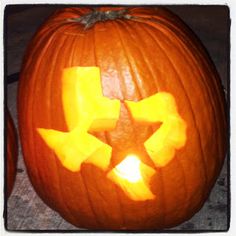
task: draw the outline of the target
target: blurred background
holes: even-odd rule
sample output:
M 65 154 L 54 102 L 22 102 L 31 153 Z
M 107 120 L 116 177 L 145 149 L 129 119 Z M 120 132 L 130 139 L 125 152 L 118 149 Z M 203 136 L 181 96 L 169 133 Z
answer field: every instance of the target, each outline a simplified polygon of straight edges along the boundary
M 67 5 L 55 5 L 9 5 L 5 7 L 4 22 L 4 52 L 5 74 L 4 80 L 5 92 L 5 100 L 15 123 L 18 127 L 16 106 L 17 96 L 18 74 L 20 70 L 23 56 L 26 48 L 35 31 L 45 20 L 49 15 L 57 9 L 69 6 Z M 220 76 L 228 99 L 227 91 L 229 91 L 229 62 L 230 34 L 229 36 L 230 24 L 229 9 L 225 6 L 210 6 L 170 5 L 166 7 L 179 16 L 195 33 L 200 39 L 210 55 L 217 69 Z M 20 145 L 19 146 L 19 151 L 16 182 L 12 193 L 5 205 L 6 209 L 5 222 L 8 230 L 81 230 L 62 219 L 59 214 L 45 205 L 35 192 L 28 178 L 22 157 Z M 209 231 L 216 230 L 224 231 L 228 229 L 230 212 L 229 197 L 229 156 L 225 161 L 222 171 L 210 195 L 203 208 L 190 220 L 172 229 L 173 231 L 184 230 Z

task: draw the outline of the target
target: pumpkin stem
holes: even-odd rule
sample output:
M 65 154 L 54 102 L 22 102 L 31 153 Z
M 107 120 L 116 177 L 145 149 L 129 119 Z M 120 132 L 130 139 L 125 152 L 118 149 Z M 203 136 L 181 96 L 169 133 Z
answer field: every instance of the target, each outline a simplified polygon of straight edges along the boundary
M 99 11 L 95 9 L 93 9 L 93 11 L 85 15 L 78 18 L 71 18 L 67 21 L 78 22 L 84 25 L 85 27 L 85 29 L 91 28 L 96 22 L 103 21 L 121 19 L 130 19 L 134 17 L 126 13 L 128 13 L 128 9 L 114 10 L 103 11 Z

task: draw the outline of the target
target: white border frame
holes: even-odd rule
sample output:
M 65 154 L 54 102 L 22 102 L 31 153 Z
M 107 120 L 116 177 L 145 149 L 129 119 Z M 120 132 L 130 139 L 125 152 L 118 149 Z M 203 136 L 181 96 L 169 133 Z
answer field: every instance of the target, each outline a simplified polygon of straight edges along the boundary
M 235 172 L 236 164 L 235 154 L 236 150 L 236 127 L 235 123 L 236 117 L 236 103 L 234 102 L 236 98 L 234 91 L 236 88 L 236 48 L 235 44 L 236 40 L 236 25 L 235 21 L 236 17 L 236 0 L 180 0 L 176 1 L 164 0 L 148 0 L 144 1 L 134 0 L 119 0 L 119 2 L 104 0 L 68 0 L 70 1 L 62 0 L 1 0 L 0 25 L 0 31 L 3 36 L 4 16 L 4 9 L 6 5 L 11 4 L 115 4 L 144 5 L 146 4 L 151 5 L 165 5 L 169 4 L 178 5 L 185 4 L 190 5 L 194 4 L 205 5 L 227 5 L 230 9 L 231 26 L 230 29 L 230 104 L 230 143 L 230 164 L 231 206 L 231 217 L 230 228 L 228 232 L 216 233 L 210 233 L 214 235 L 235 235 L 236 233 L 236 170 Z M 4 184 L 3 174 L 4 166 L 3 167 L 4 159 L 4 122 L 4 112 L 3 102 L 0 103 L 0 130 L 1 134 L 0 143 L 0 204 L 0 213 L 1 217 L 0 222 L 0 231 L 1 235 L 29 235 L 32 233 L 12 233 L 5 231 L 3 218 L 4 200 L 3 188 Z M 3 37 L 0 36 L 0 49 L 1 53 L 0 60 L 0 74 L 1 84 L 3 85 L 4 73 L 3 46 Z M 0 86 L 0 95 L 1 101 L 4 101 L 4 87 L 5 86 Z M 59 231 L 55 233 L 44 233 L 44 235 L 58 235 Z M 34 236 L 43 235 L 40 233 L 33 233 Z M 209 233 L 201 233 L 201 236 L 209 235 Z M 88 233 L 79 233 L 79 235 L 88 235 Z M 96 233 L 96 235 L 104 235 L 104 233 Z M 167 233 L 162 233 L 159 235 L 170 235 Z M 123 235 L 120 233 L 116 233 L 116 235 Z

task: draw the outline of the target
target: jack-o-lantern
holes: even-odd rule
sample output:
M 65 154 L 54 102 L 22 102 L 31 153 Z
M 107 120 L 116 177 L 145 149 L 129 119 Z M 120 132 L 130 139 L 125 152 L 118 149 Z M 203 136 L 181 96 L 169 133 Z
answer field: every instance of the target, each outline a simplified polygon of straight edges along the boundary
M 15 127 L 9 111 L 7 109 L 6 116 L 6 142 L 6 164 L 7 172 L 6 170 L 7 175 L 6 176 L 6 183 L 7 183 L 6 188 L 7 192 L 6 190 L 7 197 L 9 197 L 12 191 L 15 181 L 16 176 L 17 160 L 18 150 L 17 137 Z
M 114 8 L 100 7 L 93 10 L 86 8 L 69 8 L 58 11 L 42 26 L 33 39 L 26 55 L 21 74 L 19 89 L 19 125 L 24 157 L 30 179 L 40 197 L 52 208 L 59 212 L 66 220 L 79 227 L 94 229 L 159 229 L 174 226 L 189 218 L 200 209 L 209 194 L 223 163 L 226 146 L 226 122 L 223 95 L 217 73 L 201 45 L 188 29 L 178 18 L 162 8 Z

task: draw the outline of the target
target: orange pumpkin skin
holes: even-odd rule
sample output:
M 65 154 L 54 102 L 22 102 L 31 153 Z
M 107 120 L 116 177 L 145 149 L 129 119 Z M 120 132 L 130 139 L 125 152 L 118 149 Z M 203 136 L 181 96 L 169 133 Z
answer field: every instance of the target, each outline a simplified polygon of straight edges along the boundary
M 17 137 L 15 127 L 12 119 L 8 110 L 6 114 L 7 132 L 7 176 L 7 180 L 6 178 L 7 186 L 7 197 L 9 197 L 13 189 L 14 183 L 15 183 L 17 164 L 18 146 L 17 141 Z
M 181 223 L 191 217 L 200 209 L 207 198 L 221 169 L 224 160 L 226 149 L 226 121 L 223 95 L 219 78 L 215 69 L 201 45 L 185 25 L 173 14 L 163 8 L 142 8 L 138 7 L 128 9 L 128 14 L 136 17 L 132 19 L 118 19 L 95 23 L 92 27 L 85 29 L 83 25 L 77 22 L 68 21 L 68 18 L 78 18 L 92 10 L 88 8 L 70 8 L 59 11 L 50 18 L 39 30 L 32 41 L 25 58 L 20 79 L 18 99 L 19 126 L 24 158 L 29 176 L 36 191 L 43 200 L 52 208 L 59 212 L 66 220 L 79 227 L 91 229 L 159 229 L 171 227 Z M 179 113 L 187 125 L 187 140 L 185 146 L 176 152 L 174 159 L 166 166 L 157 169 L 150 183 L 150 187 L 156 198 L 152 200 L 140 201 L 133 201 L 126 196 L 119 187 L 106 177 L 106 173 L 90 164 L 83 164 L 80 172 L 72 172 L 63 167 L 53 151 L 48 148 L 35 130 L 39 127 L 68 132 L 61 103 L 61 73 L 64 68 L 76 66 L 100 66 L 103 93 L 106 97 L 120 99 L 121 103 L 121 110 L 118 130 L 93 134 L 111 145 L 114 151 L 130 147 L 134 148 L 140 146 L 153 132 L 152 128 L 135 123 L 130 116 L 122 102 L 126 100 L 137 101 L 161 91 L 170 92 L 175 98 Z M 110 8 L 100 8 L 101 12 Z M 118 157 L 114 162 L 119 162 Z

